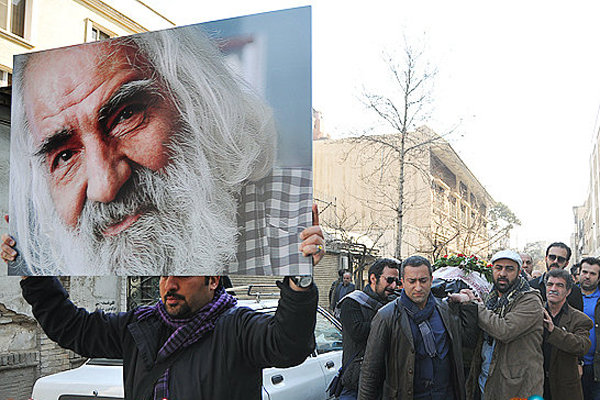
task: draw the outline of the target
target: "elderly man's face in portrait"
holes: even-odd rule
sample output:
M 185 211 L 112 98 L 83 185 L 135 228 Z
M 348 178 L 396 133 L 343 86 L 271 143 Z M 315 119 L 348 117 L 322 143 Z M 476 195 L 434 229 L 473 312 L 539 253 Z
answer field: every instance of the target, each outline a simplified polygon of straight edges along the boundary
M 48 186 L 57 212 L 67 226 L 76 227 L 86 202 L 109 203 L 117 199 L 123 186 L 131 178 L 133 168 L 144 167 L 157 172 L 168 163 L 167 143 L 177 121 L 173 107 L 160 92 L 160 88 L 150 78 L 150 72 L 144 60 L 135 57 L 131 48 L 123 46 L 110 49 L 108 44 L 76 47 L 59 50 L 60 54 L 39 54 L 40 59 L 25 72 L 25 95 L 29 100 L 26 109 L 34 138 L 35 152 L 48 180 Z M 113 221 L 107 221 L 98 234 L 109 236 L 116 235 L 133 224 L 145 210 L 138 209 L 127 215 L 114 215 Z M 105 59 L 108 52 L 112 54 L 110 60 Z
M 188 144 L 199 136 L 184 122 L 166 85 L 135 45 L 129 42 L 101 42 L 90 45 L 66 48 L 32 55 L 23 71 L 23 97 L 33 156 L 33 168 L 45 185 L 39 198 L 46 198 L 52 215 L 43 217 L 52 230 L 51 245 L 67 264 L 91 267 L 102 274 L 125 270 L 133 274 L 168 273 L 174 265 L 197 269 L 198 259 L 209 271 L 235 257 L 237 227 L 235 217 L 236 200 L 223 184 L 218 183 L 200 148 Z

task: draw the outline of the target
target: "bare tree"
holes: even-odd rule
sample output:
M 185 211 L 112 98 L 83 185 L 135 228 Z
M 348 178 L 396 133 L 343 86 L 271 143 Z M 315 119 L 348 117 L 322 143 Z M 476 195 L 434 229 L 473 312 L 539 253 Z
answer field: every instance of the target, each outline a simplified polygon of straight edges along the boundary
M 411 154 L 436 141 L 440 136 L 430 136 L 421 134 L 413 136 L 411 132 L 416 132 L 416 125 L 423 122 L 428 116 L 427 107 L 431 101 L 431 90 L 432 82 L 436 72 L 427 65 L 422 65 L 423 53 L 407 45 L 400 63 L 393 57 L 386 55 L 384 59 L 391 75 L 391 92 L 387 94 L 364 91 L 362 100 L 368 110 L 373 111 L 378 118 L 393 130 L 394 135 L 372 135 L 365 133 L 354 139 L 357 144 L 362 145 L 374 146 L 382 155 L 382 170 L 392 164 L 398 167 L 399 171 L 396 176 L 395 193 L 386 192 L 381 200 L 384 206 L 392 209 L 395 215 L 395 257 L 401 258 L 403 232 L 403 220 L 405 213 L 405 197 L 406 167 L 412 162 Z M 412 163 L 417 170 L 421 167 L 416 163 Z

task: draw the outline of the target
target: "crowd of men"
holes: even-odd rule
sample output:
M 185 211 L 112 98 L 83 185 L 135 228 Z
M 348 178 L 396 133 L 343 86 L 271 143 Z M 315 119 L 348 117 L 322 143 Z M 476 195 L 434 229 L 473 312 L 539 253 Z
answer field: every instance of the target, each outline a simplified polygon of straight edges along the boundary
M 342 390 L 339 399 L 490 400 L 523 399 L 540 396 L 547 400 L 577 399 L 590 400 L 600 399 L 600 357 L 596 352 L 598 340 L 595 321 L 600 320 L 600 258 L 588 257 L 581 259 L 577 283 L 567 268 L 572 252 L 564 243 L 556 242 L 547 247 L 545 258 L 546 270 L 539 278 L 526 279 L 523 256 L 511 250 L 499 251 L 490 258 L 493 286 L 482 298 L 477 291 L 468 288 L 439 299 L 432 294 L 433 268 L 429 260 L 421 256 L 411 256 L 402 261 L 383 257 L 372 264 L 368 272 L 368 284 L 361 290 L 348 291 L 351 275 L 343 273 L 334 293 L 341 288 L 347 293 L 334 305 L 343 327 L 343 367 L 341 373 Z M 235 299 L 224 292 L 219 277 L 164 277 L 160 282 L 161 301 L 157 305 L 119 314 L 89 313 L 75 307 L 58 281 L 52 278 L 32 277 L 22 281 L 23 295 L 32 306 L 34 315 L 51 339 L 86 356 L 123 358 L 126 398 L 178 398 L 177 393 L 186 398 L 259 398 L 261 370 L 265 367 L 298 365 L 312 350 L 317 294 L 312 281 L 303 286 L 298 277 L 288 277 L 281 286 L 281 300 L 275 318 L 235 307 Z M 303 230 L 301 251 L 318 262 L 323 256 L 323 236 L 319 226 Z M 14 240 L 3 234 L 0 254 L 5 261 L 15 259 Z M 190 374 L 204 377 L 191 385 L 178 377 Z M 232 373 L 245 377 L 235 385 L 223 384 Z M 314 218 L 318 225 L 316 208 Z
M 493 282 L 490 293 L 481 298 L 475 290 L 464 289 L 457 293 L 448 293 L 446 298 L 437 298 L 432 294 L 433 269 L 429 260 L 420 256 L 410 256 L 403 261 L 387 258 L 378 259 L 368 270 L 368 283 L 364 289 L 348 293 L 332 305 L 338 312 L 343 328 L 343 368 L 341 379 L 344 386 L 339 399 L 492 400 L 525 399 L 535 396 L 556 400 L 578 399 L 593 400 L 600 399 L 600 355 L 596 355 L 597 334 L 595 321 L 600 320 L 599 300 L 600 258 L 586 257 L 572 269 L 567 269 L 571 256 L 571 249 L 560 241 L 548 246 L 544 258 L 546 270 L 536 277 L 531 256 L 508 250 L 499 251 L 490 258 Z M 351 282 L 344 282 L 336 287 L 347 287 Z

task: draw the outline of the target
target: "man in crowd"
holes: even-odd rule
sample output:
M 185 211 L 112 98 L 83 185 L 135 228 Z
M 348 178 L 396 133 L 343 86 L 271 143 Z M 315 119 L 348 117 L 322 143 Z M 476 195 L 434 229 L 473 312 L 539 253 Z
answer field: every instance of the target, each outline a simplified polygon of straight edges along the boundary
M 351 282 L 352 274 L 348 271 L 344 271 L 342 277 L 342 282 L 340 282 L 336 285 L 331 297 L 330 304 L 330 308 L 334 310 L 339 300 L 340 300 L 349 293 L 355 290 L 355 285 Z
M 29 277 L 21 281 L 24 299 L 32 305 L 33 314 L 49 337 L 61 346 L 72 350 L 85 357 L 123 358 L 123 376 L 125 399 L 193 399 L 197 400 L 232 399 L 261 399 L 262 369 L 268 367 L 288 367 L 300 364 L 314 349 L 314 330 L 318 297 L 316 287 L 303 277 L 286 277 L 279 285 L 281 296 L 276 313 L 272 316 L 243 307 L 235 307 L 236 299 L 225 292 L 218 276 L 162 276 L 160 280 L 160 300 L 155 306 L 138 308 L 128 312 L 113 314 L 100 311 L 88 312 L 74 305 L 56 278 L 46 277 Z M 300 250 L 306 256 L 311 255 L 315 264 L 322 258 L 324 242 L 321 228 L 316 225 L 302 230 Z M 14 240 L 7 235 L 3 235 L 0 255 L 6 261 L 15 259 Z
M 575 284 L 579 284 L 579 277 L 581 269 L 581 263 L 575 263 L 577 264 L 573 265 L 570 269 L 571 276 Z
M 493 281 L 494 285 L 485 303 L 478 303 L 478 326 L 482 329 L 474 352 L 470 375 L 467 384 L 467 400 L 505 400 L 513 398 L 526 398 L 533 395 L 542 395 L 544 382 L 542 344 L 543 322 L 542 301 L 539 292 L 531 288 L 526 280 L 520 276 L 522 261 L 518 253 L 510 250 L 502 250 L 491 257 Z
M 554 242 L 547 247 L 545 260 L 547 271 L 557 268 L 561 269 L 565 269 L 568 265 L 571 255 L 571 249 L 565 244 L 561 242 Z M 567 301 L 571 306 L 580 311 L 583 311 L 583 302 L 580 287 L 573 285 L 571 293 L 567 296 Z M 540 291 L 543 301 L 546 301 L 545 274 L 544 274 L 529 281 L 531 287 Z
M 463 343 L 473 343 L 476 323 L 476 308 L 473 304 L 461 311 L 461 319 L 452 313 L 447 302 L 436 299 L 431 292 L 432 279 L 432 266 L 428 260 L 420 256 L 410 256 L 402 262 L 401 271 L 403 290 L 400 297 L 382 308 L 374 318 L 368 340 L 361 374 L 358 398 L 362 400 L 382 399 L 433 399 L 464 400 L 465 396 L 462 351 Z M 470 326 L 470 331 L 463 331 Z
M 339 400 L 356 400 L 362 361 L 371 327 L 371 321 L 379 309 L 388 302 L 388 298 L 396 288 L 399 282 L 399 274 L 400 262 L 392 258 L 383 258 L 375 261 L 368 271 L 369 283 L 362 291 L 355 291 L 344 297 L 338 305 L 340 309 L 340 319 L 342 324 L 343 342 L 343 358 L 342 365 L 346 366 L 342 379 L 343 390 Z
M 565 399 L 580 400 L 584 399 L 581 381 L 579 373 L 579 357 L 583 357 L 592 345 L 588 334 L 593 325 L 592 321 L 584 313 L 573 308 L 565 301 L 573 286 L 572 278 L 566 270 L 560 269 L 552 269 L 546 273 L 546 284 L 547 302 L 544 312 L 544 332 L 543 336 L 544 370 L 544 400 L 560 400 Z
M 520 257 L 521 257 L 523 263 L 522 274 L 525 279 L 531 280 L 532 278 L 531 273 L 532 275 L 533 267 L 533 262 L 532 258 L 529 254 L 525 253 L 520 253 Z
M 589 351 L 583 357 L 584 364 L 583 368 L 582 383 L 585 400 L 600 400 L 600 356 L 597 352 L 597 346 L 600 340 L 600 331 L 597 327 L 600 320 L 600 307 L 597 306 L 600 299 L 600 290 L 597 288 L 600 280 L 600 259 L 592 257 L 588 257 L 581 260 L 580 286 L 583 296 L 584 312 L 594 323 L 589 333 L 591 344 Z
M 301 169 L 275 169 L 276 131 L 271 110 L 229 70 L 216 46 L 195 25 L 23 55 L 16 58 L 11 147 L 11 229 L 17 236 L 22 263 L 13 267 L 16 274 L 133 275 L 241 273 L 259 272 L 281 257 L 284 266 L 291 248 L 297 260 L 297 232 L 286 231 L 287 222 L 298 215 L 310 224 L 310 177 Z M 260 200 L 266 192 L 276 200 L 272 203 Z M 286 200 L 290 196 L 299 200 L 292 203 Z

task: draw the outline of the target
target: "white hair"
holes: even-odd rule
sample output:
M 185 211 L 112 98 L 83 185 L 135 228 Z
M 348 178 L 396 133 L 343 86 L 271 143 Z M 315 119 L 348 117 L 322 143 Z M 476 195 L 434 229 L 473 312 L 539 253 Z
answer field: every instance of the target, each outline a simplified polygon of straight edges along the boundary
M 169 164 L 160 173 L 136 167 L 128 184 L 144 187 L 143 193 L 133 194 L 123 188 L 115 202 L 103 204 L 87 200 L 76 228 L 70 228 L 60 219 L 50 194 L 47 177 L 34 155 L 34 145 L 25 110 L 24 88 L 28 66 L 36 62 L 36 53 L 15 58 L 14 94 L 12 119 L 10 225 L 24 265 L 18 265 L 19 274 L 48 274 L 99 275 L 116 273 L 120 275 L 192 274 L 197 275 L 217 274 L 234 263 L 237 246 L 237 198 L 245 182 L 261 180 L 271 172 L 276 154 L 276 133 L 271 111 L 245 83 L 234 75 L 225 64 L 219 51 L 197 26 L 190 26 L 111 40 L 108 45 L 116 51 L 122 46 L 132 46 L 139 52 L 130 63 L 132 67 L 140 67 L 139 55 L 150 68 L 158 85 L 177 109 L 180 120 L 169 144 L 172 153 Z M 109 216 L 126 212 L 128 201 L 150 202 L 157 209 L 146 213 L 132 226 L 114 237 L 102 237 L 94 225 Z

